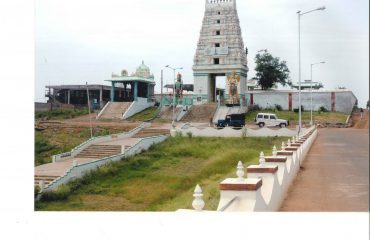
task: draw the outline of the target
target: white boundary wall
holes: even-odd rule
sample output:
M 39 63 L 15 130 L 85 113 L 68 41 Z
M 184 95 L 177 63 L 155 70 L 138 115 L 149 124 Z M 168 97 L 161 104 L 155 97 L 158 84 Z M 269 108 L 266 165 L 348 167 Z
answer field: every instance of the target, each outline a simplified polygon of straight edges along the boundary
M 306 154 L 310 149 L 317 136 L 317 128 L 314 126 L 304 131 L 299 140 L 303 142 L 295 151 L 290 151 L 291 156 L 274 156 L 270 158 L 284 158 L 285 161 L 277 163 L 267 163 L 247 167 L 256 170 L 252 173 L 248 173 L 248 178 L 233 178 L 225 179 L 220 185 L 224 184 L 228 189 L 224 189 L 220 190 L 220 199 L 217 211 L 234 212 L 253 212 L 257 211 L 262 212 L 275 211 L 279 210 L 286 196 L 287 192 L 299 170 L 301 165 L 305 159 Z M 203 196 L 201 192 L 197 192 L 194 196 Z M 275 169 L 275 171 L 263 171 L 267 169 Z M 191 211 L 195 210 L 180 210 L 177 212 Z M 289 152 L 287 151 L 279 151 L 282 152 Z
M 56 179 L 48 185 L 43 189 L 42 189 L 41 193 L 47 191 L 56 190 L 60 186 L 69 182 L 70 181 L 81 177 L 87 173 L 98 168 L 98 167 L 106 164 L 112 162 L 118 161 L 124 158 L 130 157 L 149 149 L 151 145 L 157 144 L 166 140 L 167 136 L 160 135 L 162 136 L 149 137 L 141 139 L 138 143 L 127 149 L 121 154 L 101 159 L 86 163 L 78 165 L 72 165 L 70 169 L 66 171 L 64 175 Z
M 85 142 L 76 147 L 69 152 L 64 153 L 52 156 L 52 162 L 56 162 L 64 160 L 67 158 L 71 158 L 76 156 L 77 155 L 85 149 L 94 144 L 96 144 L 112 140 L 117 140 L 130 138 L 136 134 L 144 128 L 150 127 L 152 125 L 149 123 L 142 123 L 141 125 L 126 133 L 116 134 L 106 136 L 96 137 L 91 138 Z
M 312 94 L 313 104 L 313 110 L 316 111 L 323 105 L 327 110 L 351 114 L 352 110 L 358 100 L 351 90 L 335 90 L 313 90 Z M 280 105 L 284 110 L 289 110 L 289 94 L 291 94 L 291 102 L 292 110 L 298 108 L 298 90 L 277 90 L 275 91 L 251 91 L 247 92 L 246 97 L 248 99 L 248 103 L 251 103 L 252 97 L 253 94 L 253 104 L 258 104 L 262 108 L 274 108 L 276 104 Z M 301 91 L 302 105 L 304 107 L 305 111 L 309 111 L 311 108 L 311 92 L 308 90 Z
M 226 127 L 222 129 L 218 129 L 210 127 L 200 128 L 193 127 L 189 124 L 185 124 L 179 128 L 171 129 L 171 136 L 175 136 L 181 133 L 185 137 L 189 132 L 195 137 L 244 137 L 242 136 L 249 137 L 272 137 L 279 136 L 292 137 L 298 135 L 298 130 L 288 129 L 290 128 L 271 129 L 266 127 L 257 129 L 244 128 L 240 129 L 234 129 L 230 127 Z M 306 129 L 303 128 L 302 131 L 304 132 Z

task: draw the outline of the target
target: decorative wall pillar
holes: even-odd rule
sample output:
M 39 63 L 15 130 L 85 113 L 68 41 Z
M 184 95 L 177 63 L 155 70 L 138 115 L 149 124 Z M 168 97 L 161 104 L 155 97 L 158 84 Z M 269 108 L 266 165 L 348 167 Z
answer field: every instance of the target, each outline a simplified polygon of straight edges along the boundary
M 67 104 L 70 104 L 70 99 L 71 93 L 69 89 L 67 94 L 69 95 L 67 95 L 68 99 L 67 100 Z
M 137 101 L 138 95 L 138 83 L 136 80 L 134 83 L 134 101 Z
M 111 94 L 111 102 L 114 102 L 115 96 L 115 82 L 112 81 Z
M 150 92 L 150 85 L 148 82 L 147 87 L 147 92 L 146 96 L 149 100 Z

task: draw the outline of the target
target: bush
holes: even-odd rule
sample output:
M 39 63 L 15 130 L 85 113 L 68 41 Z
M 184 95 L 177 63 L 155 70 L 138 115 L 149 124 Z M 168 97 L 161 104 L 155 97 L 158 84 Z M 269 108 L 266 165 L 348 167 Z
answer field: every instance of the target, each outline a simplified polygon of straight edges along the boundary
M 299 108 L 295 108 L 293 111 L 296 113 L 300 112 L 299 111 Z M 301 111 L 304 112 L 304 108 L 305 107 L 301 106 Z
M 261 109 L 261 107 L 257 104 L 255 104 L 251 106 L 251 111 L 260 111 Z
M 175 136 L 177 138 L 181 138 L 183 136 L 182 133 L 183 132 L 176 131 Z
M 40 191 L 40 187 L 39 186 L 35 186 L 34 189 L 34 197 L 36 198 Z
M 319 112 L 328 112 L 330 111 L 323 106 L 322 105 L 319 109 Z
M 278 104 L 275 104 L 275 106 L 276 110 L 281 111 L 283 110 L 282 106 Z
M 46 201 L 44 202 L 53 201 L 58 201 L 67 200 L 70 194 L 71 194 L 71 190 L 69 186 L 67 185 L 62 185 L 55 191 L 48 191 L 43 193 L 41 197 L 41 201 Z
M 193 136 L 192 132 L 187 132 L 186 135 L 190 138 L 194 137 Z

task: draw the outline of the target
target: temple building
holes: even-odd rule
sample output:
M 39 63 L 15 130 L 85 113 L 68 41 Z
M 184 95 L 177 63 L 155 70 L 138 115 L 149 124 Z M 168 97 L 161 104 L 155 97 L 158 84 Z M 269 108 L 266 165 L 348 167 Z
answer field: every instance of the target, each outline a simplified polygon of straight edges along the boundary
M 193 71 L 194 81 L 194 95 L 197 100 L 195 104 L 201 104 L 207 102 L 216 102 L 221 96 L 217 96 L 216 77 L 221 76 L 226 76 L 226 87 L 225 102 L 231 105 L 246 105 L 247 77 L 248 70 L 247 63 L 247 55 L 248 51 L 244 47 L 237 11 L 236 0 L 206 0 L 205 7 L 205 13 L 198 43 L 194 59 Z
M 154 78 L 153 74 L 150 73 L 149 67 L 145 65 L 143 60 L 141 65 L 137 68 L 135 73 L 132 73 L 129 77 L 127 70 L 122 70 L 120 75 L 112 74 L 111 79 L 105 80 L 111 83 L 112 88 L 111 93 L 111 102 L 129 102 L 136 101 L 140 98 L 152 99 L 154 96 L 154 89 L 155 85 Z M 115 89 L 118 87 L 120 90 L 117 95 Z
M 112 74 L 111 78 L 104 81 L 110 82 L 111 86 L 111 92 L 110 100 L 98 115 L 96 119 L 126 119 L 154 105 L 155 103 L 154 89 L 155 85 L 154 77 L 151 73 L 149 67 L 145 65 L 143 60 L 141 65 L 137 68 L 135 73 L 133 73 L 129 76 L 127 70 L 122 70 L 120 75 Z

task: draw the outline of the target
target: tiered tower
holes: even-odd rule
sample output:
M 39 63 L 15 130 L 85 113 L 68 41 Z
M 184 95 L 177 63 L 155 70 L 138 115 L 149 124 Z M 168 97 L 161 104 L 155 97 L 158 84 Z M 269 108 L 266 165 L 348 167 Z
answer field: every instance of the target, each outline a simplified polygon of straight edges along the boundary
M 194 94 L 197 98 L 197 102 L 215 102 L 217 98 L 216 94 L 216 76 L 227 76 L 226 87 L 226 98 L 230 98 L 230 92 L 236 92 L 229 89 L 233 78 L 237 84 L 237 92 L 235 96 L 240 100 L 240 103 L 245 103 L 245 95 L 247 88 L 247 74 L 248 70 L 247 63 L 247 51 L 244 47 L 236 5 L 236 0 L 206 0 L 205 13 L 196 52 L 194 59 L 193 71 L 194 79 Z

